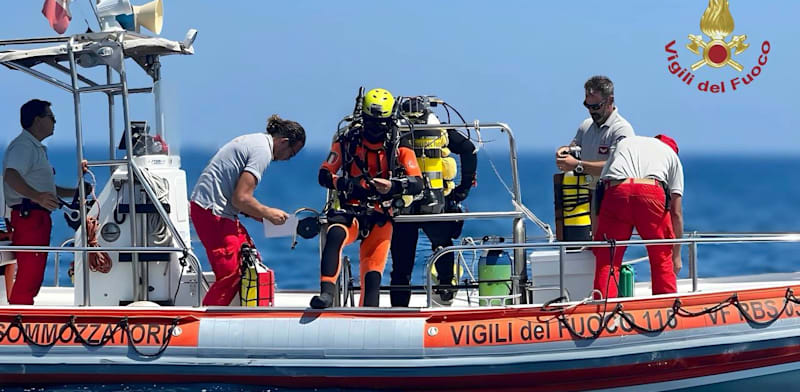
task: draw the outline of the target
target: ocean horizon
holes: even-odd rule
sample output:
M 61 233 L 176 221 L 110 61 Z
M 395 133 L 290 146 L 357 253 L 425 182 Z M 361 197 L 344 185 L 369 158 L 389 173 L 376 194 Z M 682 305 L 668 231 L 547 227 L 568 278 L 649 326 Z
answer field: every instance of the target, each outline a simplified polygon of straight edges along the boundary
M 800 156 L 715 155 L 683 153 L 681 157 L 685 175 L 685 194 L 683 199 L 685 232 L 800 232 L 800 213 L 796 201 L 800 188 L 800 183 L 793 181 L 791 168 L 800 167 Z M 302 207 L 322 209 L 326 191 L 317 184 L 317 173 L 329 150 L 321 148 L 306 148 L 289 162 L 273 162 L 266 171 L 255 195 L 262 203 L 292 212 Z M 298 238 L 298 245 L 292 251 L 290 238 L 265 238 L 261 223 L 244 217 L 243 223 L 255 241 L 265 263 L 274 270 L 279 289 L 317 289 L 319 277 L 318 237 L 310 240 Z M 738 245 L 704 245 L 699 248 L 698 271 L 701 277 L 794 271 L 798 266 L 793 260 L 780 256 L 792 244 L 742 244 Z M 505 186 L 511 182 L 508 154 L 499 147 L 489 146 L 479 151 L 478 181 L 463 206 L 470 211 L 512 211 L 511 197 Z M 543 150 L 518 152 L 519 178 L 523 203 L 547 224 L 554 224 L 552 177 L 556 172 L 552 152 Z M 205 148 L 182 148 L 180 155 L 190 193 L 200 173 L 216 150 Z M 76 183 L 70 169 L 75 163 L 75 149 L 56 145 L 50 148 L 49 156 L 57 170 L 57 183 L 64 186 L 72 186 Z M 490 233 L 510 238 L 511 222 L 502 220 L 481 220 L 466 222 L 463 235 L 478 238 Z M 421 284 L 424 262 L 431 251 L 426 237 L 421 234 L 412 282 Z M 57 245 L 74 234 L 58 213 L 54 215 L 52 244 Z M 61 285 L 71 285 L 64 266 L 71 260 L 71 255 L 63 255 L 58 278 Z M 85 154 L 89 159 L 108 159 L 108 148 L 88 148 Z M 192 229 L 192 245 L 206 270 L 210 270 L 203 250 Z M 649 280 L 649 265 L 640 262 L 635 269 L 636 281 Z M 545 233 L 531 222 L 526 220 L 528 239 L 541 239 Z M 45 278 L 45 286 L 54 284 L 53 258 L 51 254 Z M 108 179 L 108 168 L 94 168 L 100 188 Z M 644 248 L 631 247 L 626 255 L 626 259 L 645 256 Z M 344 254 L 357 264 L 357 244 L 345 248 Z M 684 249 L 684 267 L 679 277 L 687 277 L 687 253 Z M 387 285 L 391 264 L 390 259 L 383 276 Z

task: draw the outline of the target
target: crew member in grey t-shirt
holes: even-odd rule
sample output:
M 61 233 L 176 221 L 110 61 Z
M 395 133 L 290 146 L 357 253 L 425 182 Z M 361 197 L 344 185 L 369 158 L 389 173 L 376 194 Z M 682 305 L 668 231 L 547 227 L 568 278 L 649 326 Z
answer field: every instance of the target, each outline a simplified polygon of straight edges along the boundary
M 592 200 L 596 198 L 594 192 L 600 174 L 606 161 L 609 157 L 615 144 L 624 138 L 634 136 L 634 131 L 630 123 L 619 114 L 615 104 L 613 82 L 606 76 L 593 76 L 584 84 L 585 94 L 584 106 L 589 110 L 590 117 L 583 121 L 570 145 L 559 147 L 556 153 L 556 164 L 559 169 L 564 172 L 572 171 L 576 174 L 586 174 Z M 590 209 L 591 231 L 595 233 L 597 217 L 597 205 L 593 202 Z M 577 146 L 581 148 L 580 159 L 568 153 L 570 146 Z
M 56 121 L 50 102 L 36 99 L 32 99 L 20 107 L 20 123 L 23 129 L 17 137 L 11 141 L 5 152 L 3 159 L 3 183 L 6 207 L 11 208 L 11 225 L 14 231 L 11 245 L 18 246 L 49 246 L 52 224 L 50 213 L 59 207 L 59 197 L 68 197 L 74 195 L 75 189 L 56 186 L 54 179 L 55 170 L 48 160 L 47 150 L 42 141 L 54 134 Z M 9 297 L 9 303 L 13 305 L 33 305 L 42 283 L 45 271 L 47 259 L 47 252 L 16 252 L 18 272 Z M 81 163 L 84 172 L 88 169 L 85 161 Z M 4 273 L 13 273 L 12 269 L 6 268 Z
M 253 176 L 256 183 L 260 182 L 263 174 L 273 158 L 273 137 L 267 133 L 256 133 L 239 136 L 222 147 L 214 156 L 202 172 L 192 192 L 191 200 L 199 206 L 210 210 L 216 215 L 235 220 L 241 210 L 233 204 L 234 191 L 241 175 L 246 172 Z
M 289 216 L 285 211 L 262 204 L 254 196 L 255 189 L 272 160 L 288 160 L 297 154 L 305 145 L 305 132 L 300 124 L 273 115 L 268 119 L 267 132 L 243 135 L 231 140 L 219 150 L 204 169 L 191 195 L 191 217 L 198 236 L 204 247 L 216 278 L 202 302 L 207 306 L 228 306 L 240 287 L 239 251 L 242 244 L 247 243 L 254 248 L 252 240 L 238 218 L 239 212 L 260 221 L 265 219 L 276 225 L 284 224 Z
M 585 119 L 580 125 L 576 134 L 570 145 L 559 147 L 556 154 L 556 164 L 561 171 L 573 171 L 578 174 L 587 174 L 593 176 L 589 187 L 594 189 L 604 164 L 609 157 L 612 149 L 615 144 L 626 137 L 634 136 L 634 131 L 630 123 L 619 114 L 614 102 L 614 87 L 610 79 L 604 76 L 594 76 L 585 83 L 585 97 L 584 106 L 589 110 L 590 118 Z M 581 146 L 580 160 L 568 154 L 569 146 Z

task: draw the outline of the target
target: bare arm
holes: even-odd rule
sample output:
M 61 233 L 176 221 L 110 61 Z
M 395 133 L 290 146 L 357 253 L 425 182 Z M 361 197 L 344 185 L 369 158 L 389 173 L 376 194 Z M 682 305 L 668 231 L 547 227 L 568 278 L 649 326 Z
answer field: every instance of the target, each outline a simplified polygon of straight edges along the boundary
M 556 163 L 560 170 L 567 171 L 573 170 L 580 161 L 571 155 L 567 154 L 563 148 L 559 150 L 556 160 Z M 582 160 L 585 174 L 589 174 L 595 176 L 599 176 L 602 172 L 603 167 L 607 161 L 590 161 Z
M 55 194 L 48 192 L 38 192 L 27 184 L 17 170 L 9 168 L 4 171 L 4 181 L 9 184 L 10 187 L 23 196 L 33 201 L 41 206 L 51 210 L 58 208 L 59 204 Z
M 673 192 L 671 195 L 670 208 L 670 215 L 673 228 L 675 234 L 675 238 L 683 238 L 683 225 L 682 202 L 682 196 Z M 681 258 L 681 244 L 673 244 L 673 267 L 676 274 L 680 271 L 682 265 Z
M 237 182 L 232 199 L 232 205 L 245 214 L 258 220 L 267 219 L 272 223 L 278 225 L 285 223 L 288 217 L 287 213 L 279 209 L 266 206 L 260 203 L 254 196 L 254 191 L 257 185 L 257 179 L 252 173 L 245 171 L 240 176 Z
M 59 197 L 70 197 L 74 196 L 75 192 L 76 192 L 77 188 L 67 188 L 59 186 L 56 186 L 56 192 Z
M 582 161 L 584 168 L 584 173 L 592 175 L 597 177 L 601 175 L 604 166 L 607 161 Z

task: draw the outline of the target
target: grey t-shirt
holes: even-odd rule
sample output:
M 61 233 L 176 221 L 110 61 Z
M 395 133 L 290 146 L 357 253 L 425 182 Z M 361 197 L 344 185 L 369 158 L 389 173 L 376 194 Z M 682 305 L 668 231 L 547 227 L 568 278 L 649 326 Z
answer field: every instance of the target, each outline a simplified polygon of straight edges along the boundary
M 3 174 L 8 169 L 15 169 L 29 186 L 39 192 L 51 192 L 56 195 L 56 188 L 54 176 L 54 169 L 49 162 L 47 156 L 47 148 L 27 130 L 23 130 L 8 146 L 3 160 Z M 10 207 L 21 203 L 24 196 L 12 189 L 8 184 L 4 182 L 5 204 Z
M 608 119 L 601 125 L 595 124 L 591 117 L 586 119 L 579 127 L 573 142 L 576 145 L 581 146 L 581 159 L 589 161 L 604 161 L 609 158 L 610 148 L 620 140 L 626 137 L 634 136 L 634 131 L 630 123 L 621 116 L 615 108 Z
M 666 183 L 671 193 L 683 195 L 684 183 L 682 165 L 676 153 L 668 146 L 661 141 L 653 137 L 633 136 L 624 139 L 617 143 L 611 156 L 604 167 L 600 178 L 604 180 L 620 180 L 628 178 L 652 178 Z
M 621 116 L 615 108 L 606 121 L 600 125 L 596 124 L 590 117 L 583 121 L 578 130 L 573 140 L 572 144 L 576 145 L 581 147 L 581 159 L 588 161 L 605 161 L 609 158 L 612 146 L 626 137 L 634 136 L 634 131 L 630 123 Z M 598 181 L 598 177 L 593 177 L 589 185 L 590 189 L 595 189 Z
M 204 208 L 211 209 L 215 215 L 235 219 L 240 211 L 232 205 L 231 199 L 236 185 L 241 174 L 246 171 L 254 175 L 259 183 L 263 173 L 271 162 L 273 141 L 271 135 L 264 133 L 254 133 L 240 136 L 225 144 L 212 158 L 201 174 L 191 196 L 191 200 Z

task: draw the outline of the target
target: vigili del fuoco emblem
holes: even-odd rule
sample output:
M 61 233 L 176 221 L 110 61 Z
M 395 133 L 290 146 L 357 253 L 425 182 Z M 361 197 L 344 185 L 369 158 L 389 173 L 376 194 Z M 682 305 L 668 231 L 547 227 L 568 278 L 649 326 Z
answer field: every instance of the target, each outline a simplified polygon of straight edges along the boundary
M 733 57 L 740 55 L 747 50 L 750 44 L 744 42 L 748 39 L 746 34 L 732 35 L 734 29 L 734 22 L 728 0 L 709 0 L 708 5 L 702 15 L 700 22 L 700 28 L 702 35 L 688 34 L 689 42 L 685 45 L 689 51 L 703 58 L 686 67 L 679 63 L 678 41 L 672 40 L 664 46 L 667 55 L 668 71 L 684 84 L 688 86 L 695 86 L 698 91 L 715 94 L 719 93 L 734 92 L 752 84 L 765 68 L 771 48 L 770 41 L 764 40 L 760 46 L 760 52 L 755 62 L 748 70 L 738 61 Z M 694 72 L 705 65 L 717 69 L 729 66 L 738 73 L 726 80 L 715 81 L 707 78 L 696 80 Z M 720 73 L 725 77 L 726 73 Z
M 745 51 L 750 45 L 743 42 L 748 38 L 745 34 L 733 36 L 729 42 L 724 39 L 734 31 L 734 21 L 730 12 L 728 0 L 709 0 L 709 4 L 702 16 L 700 26 L 702 33 L 709 37 L 710 41 L 706 42 L 702 35 L 689 34 L 690 43 L 685 46 L 695 54 L 700 54 L 701 49 L 703 58 L 690 66 L 693 71 L 705 65 L 718 68 L 728 65 L 738 71 L 743 71 L 743 66 L 732 58 L 734 54 L 738 55 Z

